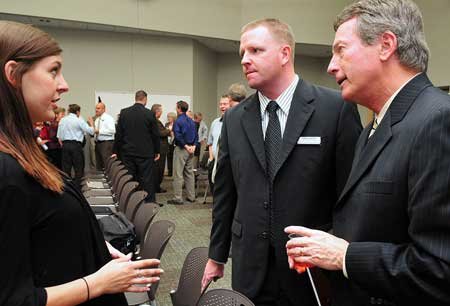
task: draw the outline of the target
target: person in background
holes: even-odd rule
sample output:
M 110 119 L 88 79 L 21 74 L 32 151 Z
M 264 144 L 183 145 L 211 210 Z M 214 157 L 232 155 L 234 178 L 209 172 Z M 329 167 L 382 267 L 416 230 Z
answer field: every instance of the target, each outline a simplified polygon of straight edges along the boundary
M 227 92 L 228 97 L 229 95 L 230 101 L 230 106 L 232 107 L 236 106 L 242 101 L 246 98 L 247 93 L 246 89 L 244 85 L 239 83 L 234 83 L 232 84 L 231 84 Z
M 156 119 L 153 113 L 145 107 L 147 103 L 147 93 L 142 90 L 138 90 L 135 94 L 135 104 L 127 108 L 121 110 L 117 126 L 113 152 L 119 155 L 122 161 L 129 172 L 140 185 L 140 188 L 147 192 L 147 196 L 145 200 L 148 202 L 155 202 L 156 200 L 154 179 L 153 174 L 155 170 L 154 164 L 160 157 L 160 137 Z
M 147 292 L 150 284 L 158 281 L 162 270 L 156 268 L 160 261 L 153 259 L 130 261 L 131 254 L 125 256 L 105 242 L 97 221 L 88 203 L 75 185 L 64 177 L 47 159 L 35 140 L 33 133 L 33 122 L 54 120 L 54 110 L 63 93 L 67 92 L 69 88 L 62 74 L 61 50 L 57 42 L 44 32 L 31 26 L 13 22 L 0 21 L 0 110 L 0 240 L 2 244 L 0 267 L 0 305 L 44 306 L 63 305 L 91 305 L 126 306 L 127 302 L 122 292 Z
M 168 176 L 171 177 L 173 173 L 173 155 L 175 146 L 174 141 L 173 125 L 177 117 L 176 113 L 174 112 L 169 112 L 167 115 L 167 121 L 165 125 L 166 128 L 170 131 L 170 135 L 168 137 L 168 142 L 169 146 L 168 147 L 167 160 Z
M 95 156 L 97 170 L 103 170 L 112 154 L 114 142 L 114 136 L 116 131 L 114 118 L 110 115 L 106 113 L 106 105 L 102 102 L 98 102 L 95 108 L 95 112 L 96 118 L 94 122 L 94 128 L 95 152 L 96 158 Z
M 184 204 L 182 194 L 183 185 L 185 186 L 186 196 L 186 200 L 191 203 L 195 202 L 195 178 L 193 168 L 193 156 L 196 144 L 198 141 L 194 121 L 186 115 L 189 106 L 188 103 L 184 101 L 178 101 L 176 108 L 178 115 L 178 117 L 173 126 L 174 140 L 175 145 L 173 161 L 173 178 L 174 197 L 173 199 L 169 199 L 167 203 L 177 205 Z
M 161 116 L 163 112 L 162 104 L 152 104 L 151 110 L 155 115 L 160 136 L 160 158 L 156 162 L 156 166 L 154 174 L 155 187 L 156 193 L 165 193 L 168 191 L 161 187 L 162 182 L 164 178 L 164 173 L 166 161 L 167 154 L 169 149 L 169 145 L 168 138 L 171 133 L 170 129 L 165 127 L 160 120 Z M 158 204 L 161 206 L 163 204 Z
M 208 161 L 208 178 L 210 186 L 211 194 L 214 190 L 214 185 L 212 177 L 214 166 L 215 161 L 217 157 L 218 147 L 220 135 L 221 133 L 223 116 L 230 107 L 230 97 L 226 94 L 222 95 L 218 103 L 220 112 L 221 112 L 221 116 L 212 121 L 207 143 L 208 145 L 209 158 Z
M 92 118 L 88 118 L 89 126 L 85 121 L 80 118 L 81 109 L 79 105 L 75 104 L 70 104 L 68 110 L 69 114 L 61 119 L 57 131 L 57 136 L 62 146 L 62 170 L 70 177 L 72 173 L 72 167 L 74 170 L 74 177 L 73 177 L 75 184 L 81 188 L 81 180 L 84 174 L 85 163 L 83 149 L 83 142 L 85 133 L 92 135 L 94 134 L 93 123 L 94 125 Z
M 194 115 L 194 122 L 196 126 L 197 135 L 198 137 L 198 143 L 195 150 L 194 155 L 194 169 L 197 169 L 199 166 L 199 162 L 201 159 L 202 152 L 204 152 L 204 148 L 205 148 L 208 135 L 208 128 L 206 124 L 203 120 L 203 117 L 201 112 L 196 112 Z
M 54 110 L 55 118 L 50 121 L 45 122 L 44 126 L 41 130 L 40 137 L 45 143 L 48 149 L 44 151 L 49 161 L 53 164 L 59 169 L 62 170 L 62 165 L 61 161 L 62 155 L 61 145 L 57 137 L 57 133 L 58 127 L 60 120 L 64 117 L 65 113 L 65 109 L 60 107 L 59 107 Z
M 332 305 L 450 305 L 450 155 L 450 96 L 432 85 L 426 74 L 430 54 L 425 37 L 421 12 L 416 4 L 409 0 L 361 0 L 348 5 L 338 16 L 334 25 L 333 55 L 327 71 L 336 78 L 343 98 L 371 109 L 376 114 L 373 122 L 366 127 L 359 138 L 350 176 L 333 210 L 333 235 L 297 221 L 298 226 L 286 227 L 286 232 L 305 236 L 288 241 L 287 248 L 291 268 L 295 262 L 330 270 L 331 298 Z
M 230 86 L 227 93 L 227 94 L 230 100 L 230 107 L 232 107 L 236 106 L 242 101 L 246 98 L 247 92 L 244 85 L 243 85 L 239 83 L 235 83 L 231 85 Z M 214 161 L 214 162 L 210 177 L 212 184 L 214 184 L 217 167 L 218 160 L 217 157 Z M 216 156 L 218 156 L 220 150 L 220 146 L 218 145 L 216 151 Z M 220 138 L 219 140 L 219 144 L 220 144 Z

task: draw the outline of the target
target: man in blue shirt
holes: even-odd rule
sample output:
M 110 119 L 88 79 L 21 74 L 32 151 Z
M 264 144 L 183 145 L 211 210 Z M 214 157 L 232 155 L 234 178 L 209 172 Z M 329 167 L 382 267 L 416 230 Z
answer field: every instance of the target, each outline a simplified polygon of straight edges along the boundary
M 173 165 L 173 177 L 174 199 L 168 200 L 168 204 L 183 204 L 182 191 L 183 181 L 186 189 L 186 200 L 189 202 L 195 202 L 195 178 L 193 168 L 193 160 L 195 148 L 198 141 L 198 137 L 194 121 L 186 115 L 189 106 L 187 102 L 183 101 L 178 101 L 176 110 L 177 110 L 178 117 L 174 124 L 173 130 L 174 134 L 174 141 L 176 146 L 174 150 Z
M 68 109 L 69 115 L 62 118 L 58 126 L 57 137 L 61 143 L 62 147 L 62 170 L 69 176 L 71 176 L 71 171 L 73 166 L 75 176 L 74 181 L 77 186 L 80 186 L 82 178 L 84 174 L 84 166 L 85 164 L 82 143 L 86 132 L 87 133 L 94 136 L 94 129 L 93 127 L 94 123 L 92 118 L 88 116 L 89 125 L 83 120 L 79 118 L 81 109 L 79 105 L 75 104 L 71 104 Z

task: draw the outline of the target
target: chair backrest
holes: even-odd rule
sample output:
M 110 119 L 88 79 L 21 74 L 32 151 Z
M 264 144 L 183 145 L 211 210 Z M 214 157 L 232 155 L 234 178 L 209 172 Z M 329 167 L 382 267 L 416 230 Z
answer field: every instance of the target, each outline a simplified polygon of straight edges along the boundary
M 127 204 L 124 211 L 125 215 L 128 220 L 133 220 L 134 217 L 137 210 L 138 206 L 142 204 L 144 200 L 147 196 L 147 192 L 141 190 L 139 191 L 135 191 L 131 194 Z
M 254 306 L 254 303 L 242 294 L 236 291 L 229 289 L 213 289 L 204 293 L 200 298 L 197 305 L 200 306 Z
M 121 193 L 123 189 L 123 188 L 127 182 L 131 181 L 133 177 L 129 174 L 124 174 L 126 175 L 122 175 L 117 181 L 116 187 L 112 189 L 112 191 L 114 195 L 115 200 L 118 201 L 120 198 Z
M 117 161 L 117 158 L 115 157 L 108 157 L 106 161 L 105 168 L 104 170 L 106 174 L 109 170 L 110 170 L 110 168 L 114 161 Z
M 118 204 L 118 211 L 125 213 L 126 207 L 129 201 L 131 195 L 137 188 L 139 184 L 138 182 L 134 181 L 130 181 L 126 183 L 125 183 L 124 187 L 123 187 L 119 197 Z
M 144 241 L 144 235 L 147 231 L 152 221 L 159 210 L 159 205 L 154 203 L 149 203 L 145 202 L 139 206 L 135 214 L 134 219 L 130 220 L 135 226 L 136 234 L 140 241 Z
M 114 193 L 117 191 L 118 183 L 123 176 L 127 174 L 128 174 L 128 170 L 124 169 L 120 169 L 112 178 L 111 183 L 111 189 Z
M 208 258 L 208 247 L 195 247 L 187 255 L 184 261 L 179 280 L 177 289 L 170 292 L 170 294 L 173 306 L 196 306 L 201 294 L 201 284 L 203 275 Z
M 172 236 L 174 232 L 175 228 L 175 224 L 171 221 L 167 220 L 160 220 L 151 224 L 145 236 L 145 240 L 141 247 L 140 256 L 145 259 L 152 258 L 160 259 L 163 253 L 168 242 Z M 153 283 L 148 294 L 150 301 L 154 301 L 157 288 L 158 288 L 159 282 L 155 282 L 157 283 Z
M 122 164 L 116 164 L 111 167 L 111 170 L 108 176 L 107 177 L 108 182 L 112 183 L 117 174 L 120 170 L 124 170 L 125 168 L 126 167 Z

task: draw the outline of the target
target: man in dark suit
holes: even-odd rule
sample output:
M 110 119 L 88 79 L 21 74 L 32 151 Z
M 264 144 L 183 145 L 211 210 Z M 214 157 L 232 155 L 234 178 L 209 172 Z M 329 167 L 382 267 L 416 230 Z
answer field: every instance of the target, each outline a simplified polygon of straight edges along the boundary
M 450 97 L 433 86 L 426 75 L 429 53 L 423 31 L 422 16 L 416 4 L 408 0 L 363 0 L 349 6 L 339 15 L 335 24 L 336 35 L 333 46 L 333 56 L 328 69 L 336 78 L 341 87 L 343 97 L 370 108 L 375 114 L 375 122 L 363 131 L 357 145 L 352 169 L 347 183 L 334 209 L 333 227 L 335 236 L 324 232 L 303 227 L 289 227 L 285 231 L 297 233 L 307 237 L 297 238 L 287 244 L 291 266 L 294 260 L 332 270 L 332 305 L 450 305 Z
M 163 112 L 162 105 L 160 104 L 153 104 L 151 110 L 154 114 L 156 118 L 160 136 L 160 157 L 155 163 L 156 168 L 154 175 L 155 189 L 156 193 L 163 193 L 168 192 L 160 186 L 164 178 L 164 173 L 166 162 L 165 164 L 167 154 L 169 149 L 169 145 L 168 138 L 171 133 L 170 129 L 165 127 L 160 120 L 161 116 Z
M 315 305 L 314 295 L 307 277 L 289 270 L 285 248 L 287 236 L 283 231 L 284 227 L 294 222 L 330 228 L 332 208 L 345 183 L 350 170 L 354 146 L 361 130 L 360 120 L 355 107 L 344 102 L 337 91 L 312 85 L 301 79 L 294 73 L 294 52 L 295 40 L 289 26 L 275 19 L 267 19 L 250 23 L 243 28 L 240 44 L 243 71 L 251 88 L 257 89 L 257 93 L 225 113 L 223 121 L 214 194 L 213 219 L 209 256 L 203 279 L 203 286 L 216 277 L 221 277 L 232 243 L 232 287 L 246 295 L 257 305 Z
M 116 130 L 116 134 L 114 148 L 114 152 L 120 156 L 125 166 L 129 172 L 139 183 L 141 188 L 148 193 L 146 201 L 155 202 L 155 191 L 153 179 L 154 161 L 158 161 L 160 154 L 160 137 L 156 119 L 153 113 L 144 106 L 147 104 L 147 92 L 140 90 L 135 93 L 135 104 L 127 108 L 121 110 Z

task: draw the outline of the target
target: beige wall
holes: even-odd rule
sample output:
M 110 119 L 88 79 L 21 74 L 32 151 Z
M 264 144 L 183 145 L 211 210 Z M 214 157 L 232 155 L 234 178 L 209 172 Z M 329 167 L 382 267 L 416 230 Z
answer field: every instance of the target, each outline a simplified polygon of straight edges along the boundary
M 215 103 L 217 92 L 217 77 L 218 73 L 217 64 L 217 53 L 212 51 L 206 47 L 199 43 L 194 43 L 194 92 L 193 99 L 194 111 L 203 113 L 203 119 L 208 126 L 216 116 L 216 103 Z
M 216 53 L 190 39 L 136 35 L 107 32 L 88 32 L 50 29 L 46 29 L 57 38 L 65 50 L 65 72 L 72 89 L 65 97 L 67 103 L 75 102 L 90 108 L 95 90 L 132 90 L 143 88 L 155 93 L 185 95 L 191 96 L 198 107 L 208 117 L 217 114 L 217 99 L 231 83 L 243 81 L 238 55 Z M 239 30 L 242 25 L 254 19 L 266 17 L 277 17 L 291 24 L 298 42 L 318 44 L 331 44 L 334 35 L 331 26 L 336 14 L 352 0 L 241 0 L 214 1 L 210 0 L 190 0 L 187 6 L 186 0 L 94 0 L 62 1 L 44 0 L 36 1 L 16 0 L 12 1 L 0 1 L 0 12 L 82 21 L 209 37 L 239 40 Z M 450 85 L 450 63 L 448 59 L 450 18 L 450 0 L 415 0 L 423 12 L 426 33 L 431 52 L 428 74 L 435 85 Z M 296 66 L 301 75 L 311 82 L 335 88 L 334 80 L 325 73 L 328 58 L 297 57 Z
M 449 58 L 450 42 L 450 0 L 415 0 L 421 10 L 423 15 L 426 38 L 431 52 L 428 74 L 434 84 L 438 86 L 450 85 L 450 62 Z
M 56 30 L 53 27 L 45 30 L 54 36 L 63 48 L 63 55 L 64 65 L 63 72 L 70 87 L 69 93 L 63 95 L 62 105 L 77 103 L 82 107 L 82 114 L 88 114 L 93 113 L 94 105 L 94 90 L 109 91 L 134 91 L 138 89 L 143 89 L 152 94 L 168 94 L 193 96 L 193 85 L 194 81 L 193 66 L 193 44 L 192 40 L 164 38 L 157 38 L 139 35 L 101 32 Z

